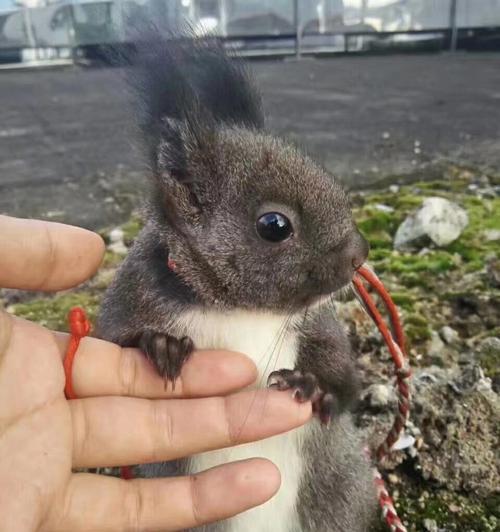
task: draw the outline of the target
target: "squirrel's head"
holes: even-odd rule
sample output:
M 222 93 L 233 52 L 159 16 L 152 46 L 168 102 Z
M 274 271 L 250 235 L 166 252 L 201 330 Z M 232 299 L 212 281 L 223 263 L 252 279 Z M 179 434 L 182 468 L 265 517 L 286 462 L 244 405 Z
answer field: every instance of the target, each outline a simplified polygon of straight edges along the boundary
M 368 246 L 354 224 L 345 192 L 336 180 L 295 148 L 272 136 L 263 133 L 259 99 L 242 66 L 229 59 L 218 44 L 187 40 L 175 42 L 162 41 L 146 48 L 139 65 L 143 75 L 136 84 L 142 99 L 142 127 L 148 142 L 154 183 L 150 214 L 162 244 L 172 253 L 177 265 L 177 273 L 204 302 L 228 306 L 268 308 L 289 311 L 307 306 L 322 296 L 331 294 L 349 283 L 355 271 L 367 258 Z
M 330 294 L 349 283 L 355 271 L 367 258 L 368 246 L 354 224 L 346 195 L 339 183 L 296 149 L 271 136 L 255 131 L 235 127 L 194 133 L 185 125 L 178 125 L 178 142 L 169 141 L 160 145 L 155 203 L 157 219 L 166 229 L 164 233 L 177 264 L 177 272 L 202 300 L 212 302 L 217 299 L 222 305 L 282 309 L 293 309 L 308 305 L 320 296 Z

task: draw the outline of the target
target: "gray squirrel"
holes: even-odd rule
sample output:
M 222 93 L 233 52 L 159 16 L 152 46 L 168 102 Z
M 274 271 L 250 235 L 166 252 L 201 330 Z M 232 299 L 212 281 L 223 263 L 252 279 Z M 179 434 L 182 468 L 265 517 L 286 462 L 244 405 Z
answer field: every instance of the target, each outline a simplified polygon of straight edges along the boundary
M 368 245 L 355 226 L 346 194 L 339 183 L 300 151 L 265 131 L 260 97 L 242 63 L 226 54 L 223 45 L 212 39 L 166 38 L 154 35 L 139 44 L 131 70 L 131 83 L 137 97 L 140 125 L 149 159 L 151 191 L 145 213 L 145 225 L 105 295 L 98 323 L 98 336 L 125 346 L 140 347 L 165 379 L 175 381 L 194 347 L 227 349 L 246 353 L 258 366 L 261 382 L 281 390 L 292 390 L 298 401 L 312 401 L 317 418 L 300 429 L 259 442 L 194 456 L 186 460 L 138 467 L 141 477 L 194 473 L 225 462 L 256 456 L 270 458 L 282 471 L 282 487 L 273 500 L 228 520 L 199 528 L 205 531 L 252 532 L 359 532 L 370 530 L 376 506 L 371 467 L 363 453 L 361 439 L 353 425 L 351 410 L 357 398 L 358 383 L 354 360 L 346 333 L 334 317 L 329 304 L 332 295 L 348 285 L 355 271 L 367 258 Z

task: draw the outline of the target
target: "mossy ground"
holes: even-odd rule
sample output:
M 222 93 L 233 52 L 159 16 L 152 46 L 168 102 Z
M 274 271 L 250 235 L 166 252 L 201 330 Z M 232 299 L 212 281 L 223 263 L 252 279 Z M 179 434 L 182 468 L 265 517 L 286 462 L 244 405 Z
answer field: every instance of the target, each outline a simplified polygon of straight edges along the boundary
M 449 492 L 444 490 L 407 489 L 404 494 L 398 498 L 395 504 L 399 514 L 404 517 L 410 531 L 420 532 L 425 529 L 424 521 L 428 519 L 435 521 L 439 529 L 444 529 L 451 532 L 497 532 L 500 528 L 500 498 L 497 494 L 483 500 L 473 496 L 466 496 Z
M 485 266 L 488 257 L 500 255 L 500 242 L 484 238 L 487 229 L 500 229 L 500 198 L 480 198 L 468 189 L 475 172 L 453 168 L 451 174 L 438 181 L 416 183 L 402 187 L 395 193 L 386 189 L 360 193 L 354 197 L 354 214 L 360 228 L 371 244 L 370 261 L 389 289 L 402 314 L 408 339 L 413 364 L 423 366 L 437 361 L 426 353 L 432 333 L 444 325 L 452 325 L 461 334 L 461 341 L 470 343 L 488 336 L 500 335 L 498 313 L 499 290 L 488 283 Z M 500 529 L 499 502 L 498 495 L 482 499 L 464 494 L 454 493 L 428 485 L 416 485 L 411 483 L 396 486 L 398 493 L 396 504 L 403 519 L 411 525 L 409 530 L 424 531 L 424 519 L 433 519 L 443 530 L 487 532 Z M 459 239 L 444 249 L 429 248 L 425 253 L 403 253 L 392 250 L 392 240 L 399 224 L 428 196 L 441 196 L 454 201 L 466 209 L 469 215 L 469 224 Z M 101 297 L 115 270 L 123 257 L 107 251 L 102 270 L 96 277 L 75 291 L 37 297 L 9 305 L 9 310 L 18 315 L 56 330 L 67 330 L 66 320 L 69 309 L 75 305 L 85 308 L 91 320 L 95 319 Z M 471 297 L 485 308 L 474 322 L 466 316 L 458 316 L 457 303 Z M 137 234 L 141 225 L 138 217 L 134 217 L 123 226 L 125 244 L 129 245 Z M 498 373 L 500 364 L 494 354 L 486 360 L 479 360 L 490 377 L 494 378 Z M 391 207 L 390 211 L 377 205 Z M 105 238 L 109 231 L 102 231 Z
M 359 226 L 371 245 L 370 262 L 390 289 L 395 301 L 401 308 L 410 345 L 417 348 L 429 340 L 431 331 L 450 324 L 454 310 L 451 302 L 461 293 L 488 294 L 488 298 L 499 298 L 500 292 L 489 284 L 486 277 L 486 263 L 489 258 L 500 255 L 500 240 L 486 240 L 486 230 L 500 230 L 500 198 L 480 198 L 468 189 L 470 182 L 470 172 L 465 172 L 466 177 L 457 176 L 452 180 L 421 182 L 401 187 L 396 193 L 387 190 L 364 193 L 355 199 L 354 214 Z M 394 250 L 392 244 L 396 230 L 405 217 L 422 203 L 423 198 L 437 196 L 449 199 L 467 210 L 469 217 L 469 224 L 460 237 L 445 248 L 436 248 L 430 245 L 424 252 L 402 252 Z M 394 211 L 390 212 L 380 206 L 390 207 Z M 481 330 L 482 334 L 488 334 L 488 330 Z M 495 327 L 485 327 L 491 330 Z
M 91 321 L 95 320 L 97 314 L 100 298 L 99 294 L 85 291 L 80 292 L 62 293 L 49 298 L 42 298 L 23 303 L 16 304 L 12 309 L 15 314 L 26 319 L 33 321 L 53 330 L 67 331 L 67 317 L 70 309 L 76 306 L 84 308 L 88 317 Z

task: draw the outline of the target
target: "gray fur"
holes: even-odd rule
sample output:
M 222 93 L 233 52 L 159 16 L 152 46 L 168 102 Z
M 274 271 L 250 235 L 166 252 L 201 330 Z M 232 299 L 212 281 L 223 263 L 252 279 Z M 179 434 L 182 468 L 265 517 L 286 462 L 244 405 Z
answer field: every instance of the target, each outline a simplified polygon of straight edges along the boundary
M 171 70 L 156 78 L 167 81 L 172 74 L 182 77 L 182 82 L 169 85 L 170 105 L 162 105 L 157 92 L 149 105 L 151 83 L 135 84 L 147 92 L 141 95 L 141 105 L 147 109 L 144 134 L 153 157 L 151 181 L 154 187 L 146 214 L 146 224 L 105 295 L 98 324 L 98 336 L 125 346 L 136 346 L 145 331 L 175 335 L 176 316 L 190 308 L 251 309 L 303 314 L 297 369 L 315 374 L 324 391 L 333 393 L 337 402 L 336 414 L 328 428 L 316 425 L 302 445 L 306 463 L 296 506 L 299 518 L 296 530 L 306 532 L 367 531 L 375 507 L 372 477 L 349 413 L 357 397 L 357 377 L 348 340 L 340 325 L 320 307 L 313 312 L 308 310 L 320 298 L 347 285 L 353 275 L 353 262 L 365 259 L 368 247 L 354 225 L 346 196 L 339 183 L 295 148 L 261 131 L 260 102 L 253 88 L 244 86 L 245 71 L 232 68 L 219 47 L 195 45 L 191 50 L 183 40 L 181 54 L 164 43 L 153 49 L 160 55 L 143 63 L 161 66 L 162 56 Z M 225 74 L 226 92 L 233 87 L 236 95 L 227 109 L 240 109 L 233 120 L 225 109 L 213 105 L 211 77 L 204 74 L 192 79 L 193 68 L 181 62 L 194 57 L 197 65 L 204 65 L 203 53 Z M 285 213 L 294 225 L 294 237 L 277 244 L 263 241 L 255 231 L 255 222 L 260 213 L 270 209 Z M 182 461 L 140 467 L 141 476 L 166 476 L 188 472 L 188 462 Z M 179 265 L 175 274 L 165 266 L 170 253 Z M 207 532 L 224 531 L 224 522 L 200 528 Z M 175 98 L 175 90 L 184 90 L 183 97 Z M 186 93 L 194 100 L 186 104 Z
M 328 430 L 316 424 L 313 434 L 304 442 L 305 469 L 300 489 L 300 499 L 298 503 L 298 511 L 300 522 L 299 530 L 303 532 L 367 532 L 373 524 L 376 505 L 376 500 L 371 465 L 361 452 L 362 446 L 359 435 L 353 426 L 351 416 L 347 414 L 343 414 L 332 422 Z

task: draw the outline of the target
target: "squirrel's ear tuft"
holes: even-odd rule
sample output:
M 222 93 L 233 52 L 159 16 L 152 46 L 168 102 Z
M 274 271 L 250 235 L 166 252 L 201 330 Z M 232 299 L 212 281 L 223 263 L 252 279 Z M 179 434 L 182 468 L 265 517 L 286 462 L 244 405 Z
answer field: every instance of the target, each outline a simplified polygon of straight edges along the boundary
M 260 128 L 263 124 L 261 101 L 245 68 L 239 60 L 229 58 L 222 43 L 215 39 L 205 39 L 195 38 L 188 28 L 181 34 L 166 36 L 150 24 L 135 36 L 135 51 L 129 59 L 128 79 L 138 111 L 138 122 L 144 138 L 151 163 L 156 166 L 161 144 L 170 139 L 175 139 L 175 128 L 169 129 L 168 121 L 172 120 L 187 124 L 190 131 L 194 132 L 196 128 L 203 129 L 202 123 L 217 126 L 223 124 L 254 128 Z M 172 152 L 178 151 L 174 145 Z

